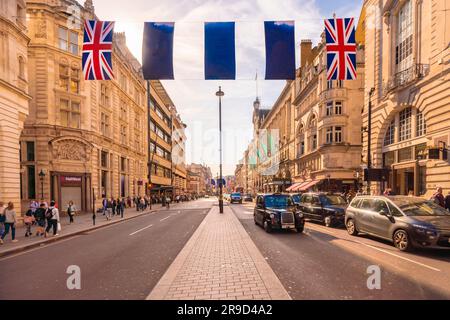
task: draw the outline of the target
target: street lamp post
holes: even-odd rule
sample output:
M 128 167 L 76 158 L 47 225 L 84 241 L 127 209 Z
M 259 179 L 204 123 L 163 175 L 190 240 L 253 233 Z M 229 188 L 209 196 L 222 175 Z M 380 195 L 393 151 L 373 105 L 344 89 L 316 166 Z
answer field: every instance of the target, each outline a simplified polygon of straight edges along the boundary
M 216 92 L 216 96 L 220 97 L 219 98 L 219 133 L 220 139 L 219 137 L 220 143 L 220 172 L 219 197 L 219 212 L 223 214 L 223 196 L 222 165 L 222 134 L 221 103 L 221 99 L 224 95 L 224 93 L 221 89 L 221 86 L 219 86 L 219 91 Z
M 44 182 L 45 174 L 43 170 L 41 169 L 40 173 L 39 174 L 39 178 L 41 182 L 41 200 L 44 200 Z

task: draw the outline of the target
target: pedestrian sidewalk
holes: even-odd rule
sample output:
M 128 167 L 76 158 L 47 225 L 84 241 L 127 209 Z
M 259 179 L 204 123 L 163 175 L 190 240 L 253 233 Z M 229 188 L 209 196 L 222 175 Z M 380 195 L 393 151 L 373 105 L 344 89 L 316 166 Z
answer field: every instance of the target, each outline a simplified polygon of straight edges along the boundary
M 16 238 L 19 242 L 13 243 L 11 241 L 11 229 L 4 239 L 4 244 L 0 246 L 0 257 L 8 255 L 45 244 L 46 243 L 55 241 L 69 237 L 81 233 L 97 229 L 102 227 L 138 217 L 158 210 L 162 208 L 161 204 L 152 204 L 152 210 L 136 211 L 136 208 L 126 208 L 124 214 L 124 219 L 117 215 L 113 216 L 111 220 L 107 221 L 105 216 L 100 213 L 96 213 L 96 222 L 95 226 L 93 225 L 92 214 L 87 213 L 74 216 L 74 223 L 69 225 L 69 217 L 65 214 L 60 213 L 61 219 L 61 231 L 58 236 L 54 237 L 51 229 L 49 233 L 49 237 L 45 238 L 43 236 L 37 237 L 36 235 L 36 225 L 32 226 L 33 235 L 30 237 L 25 237 L 26 230 L 25 226 L 16 227 Z
M 279 300 L 290 300 L 290 297 L 275 274 L 261 254 L 237 218 L 229 207 L 224 206 L 224 214 L 219 214 L 219 208 L 215 204 L 193 235 L 146 299 L 151 300 L 206 300 L 210 299 L 219 300 L 266 300 L 270 299 Z

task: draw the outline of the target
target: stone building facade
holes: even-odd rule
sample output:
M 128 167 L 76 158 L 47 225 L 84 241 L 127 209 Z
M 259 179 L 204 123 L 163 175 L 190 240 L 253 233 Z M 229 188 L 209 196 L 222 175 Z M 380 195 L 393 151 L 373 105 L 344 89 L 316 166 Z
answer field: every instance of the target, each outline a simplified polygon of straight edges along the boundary
M 31 40 L 28 49 L 30 94 L 33 98 L 30 105 L 30 113 L 21 137 L 22 161 L 22 201 L 26 203 L 33 199 L 55 200 L 63 210 L 71 199 L 79 211 L 89 211 L 100 206 L 102 198 L 144 195 L 147 178 L 147 162 L 146 87 L 141 75 L 139 63 L 127 49 L 125 35 L 120 33 L 114 34 L 113 53 L 112 57 L 115 79 L 110 81 L 84 81 L 81 68 L 81 51 L 84 19 L 95 18 L 92 1 L 86 1 L 84 7 L 73 0 L 44 1 L 38 0 L 27 3 L 27 13 L 29 21 L 28 34 Z M 28 172 L 33 167 L 34 176 Z
M 14 203 L 17 212 L 21 212 L 21 191 L 20 176 L 23 169 L 23 174 L 35 176 L 32 168 L 21 168 L 20 163 L 21 153 L 19 140 L 24 123 L 29 111 L 29 102 L 31 98 L 28 93 L 29 84 L 27 46 L 29 41 L 26 31 L 26 8 L 24 0 L 1 0 L 0 5 L 0 200 L 6 203 L 10 201 Z
M 346 81 L 327 81 L 326 74 L 326 53 L 324 39 L 314 49 L 310 40 L 304 40 L 301 44 L 301 66 L 297 74 L 293 104 L 295 111 L 295 168 L 293 172 L 296 183 L 288 191 L 303 191 L 311 188 L 326 191 L 342 191 L 359 188 L 357 177 L 360 171 L 362 145 L 361 138 L 361 111 L 363 107 L 364 89 L 364 49 L 360 46 L 357 50 L 357 79 Z
M 193 195 L 202 196 L 206 194 L 210 194 L 212 190 L 211 182 L 212 176 L 211 169 L 203 164 L 198 164 L 192 163 L 187 166 L 187 174 L 188 178 L 187 185 L 187 189 L 188 193 Z
M 372 192 L 379 193 L 389 186 L 396 194 L 407 194 L 411 192 L 416 195 L 430 197 L 438 185 L 443 187 L 445 195 L 450 189 L 450 164 L 448 154 L 448 149 L 450 142 L 450 91 L 449 70 L 450 36 L 448 24 L 450 20 L 450 0 L 385 0 L 381 1 L 365 0 L 363 8 L 363 13 L 360 19 L 365 31 L 365 59 L 366 63 L 365 84 L 364 126 L 368 126 L 368 107 L 370 98 L 372 107 L 372 136 L 370 140 L 372 167 L 387 169 L 388 174 L 383 181 L 371 183 Z M 368 140 L 365 134 L 364 141 L 364 158 L 367 163 L 367 152 Z
M 187 177 L 186 160 L 186 137 L 185 130 L 187 126 L 182 120 L 175 107 L 172 110 L 173 127 L 172 138 L 172 152 L 173 174 L 173 178 L 172 183 L 174 190 L 174 195 L 178 195 L 185 194 L 187 190 L 187 186 L 186 181 Z

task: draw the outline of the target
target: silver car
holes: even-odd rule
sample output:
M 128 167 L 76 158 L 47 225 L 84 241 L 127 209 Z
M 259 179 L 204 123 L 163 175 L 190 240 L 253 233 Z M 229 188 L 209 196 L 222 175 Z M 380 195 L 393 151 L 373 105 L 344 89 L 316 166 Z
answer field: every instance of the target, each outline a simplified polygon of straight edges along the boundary
M 345 213 L 345 223 L 347 230 L 350 235 L 356 235 L 361 232 L 391 241 L 400 251 L 410 251 L 417 247 L 436 248 L 443 248 L 450 249 L 450 213 L 446 210 L 433 202 L 419 197 L 399 196 L 357 196 L 352 200 Z

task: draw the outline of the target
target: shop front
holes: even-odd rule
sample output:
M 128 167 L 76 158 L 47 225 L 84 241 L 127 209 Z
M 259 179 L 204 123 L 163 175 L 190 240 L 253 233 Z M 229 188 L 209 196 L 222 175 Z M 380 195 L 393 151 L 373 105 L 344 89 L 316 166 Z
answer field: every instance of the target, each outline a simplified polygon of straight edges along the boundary
M 89 212 L 92 210 L 91 189 L 91 175 L 87 173 L 82 174 L 78 173 L 51 172 L 51 199 L 57 201 L 58 206 L 61 211 L 65 212 L 70 201 L 74 203 L 77 211 L 85 212 Z

